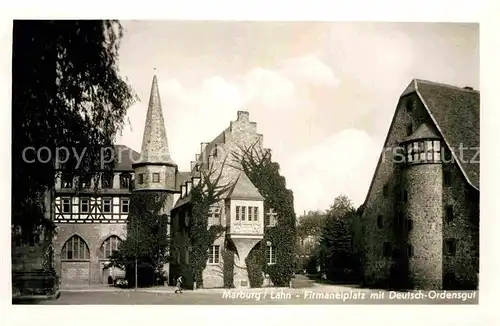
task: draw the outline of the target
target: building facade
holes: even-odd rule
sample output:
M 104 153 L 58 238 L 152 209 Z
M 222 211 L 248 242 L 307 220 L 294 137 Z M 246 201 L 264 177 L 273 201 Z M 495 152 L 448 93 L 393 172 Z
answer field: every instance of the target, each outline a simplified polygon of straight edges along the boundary
M 479 261 L 479 92 L 468 87 L 463 88 L 421 80 L 413 80 L 400 97 L 383 149 L 363 207 L 361 219 L 363 227 L 363 270 L 365 284 L 395 287 L 412 287 L 422 289 L 443 289 L 476 288 L 478 283 Z
M 181 172 L 170 156 L 157 79 L 154 75 L 140 154 L 123 145 L 114 146 L 115 167 L 112 172 L 103 172 L 98 180 L 80 180 L 76 177 L 60 175 L 50 196 L 50 215 L 56 226 L 56 235 L 53 239 L 55 267 L 63 286 L 95 284 L 106 284 L 125 273 L 117 268 L 106 268 L 110 255 L 126 237 L 126 230 L 132 192 L 154 192 L 166 194 L 167 199 L 163 204 L 163 210 L 170 218 L 169 232 L 172 240 L 170 251 L 173 262 L 165 267 L 171 278 L 178 274 L 182 266 L 189 266 L 189 241 L 186 230 L 189 226 L 189 193 L 195 183 L 199 182 L 201 171 L 211 168 L 221 171 L 221 183 L 230 183 L 234 185 L 222 200 L 211 208 L 208 218 L 210 225 L 217 224 L 227 225 L 229 230 L 213 243 L 209 250 L 211 254 L 203 274 L 205 287 L 223 287 L 223 276 L 219 271 L 223 263 L 222 254 L 230 240 L 235 257 L 235 268 L 234 283 L 236 287 L 249 286 L 245 263 L 247 255 L 263 238 L 265 223 L 269 227 L 275 225 L 277 217 L 273 210 L 264 213 L 264 199 L 245 174 L 238 169 L 237 162 L 230 162 L 232 151 L 241 150 L 241 146 L 255 145 L 262 150 L 263 135 L 257 133 L 256 123 L 250 121 L 248 111 L 238 111 L 236 120 L 212 142 L 201 144 L 200 152 L 195 155 L 189 171 Z M 276 258 L 271 244 L 266 243 L 269 263 L 275 262 Z M 81 187 L 76 187 L 77 182 L 81 183 Z
M 251 250 L 259 246 L 265 246 L 267 263 L 272 264 L 276 263 L 275 249 L 271 243 L 262 243 L 265 228 L 276 226 L 277 216 L 273 209 L 264 212 L 264 198 L 241 169 L 241 164 L 236 158 L 235 153 L 241 154 L 243 149 L 253 146 L 256 150 L 261 152 L 267 150 L 262 147 L 263 139 L 262 135 L 257 133 L 256 123 L 250 121 L 248 111 L 238 111 L 237 119 L 217 137 L 211 143 L 201 143 L 200 151 L 191 163 L 191 171 L 185 182 L 181 187 L 181 192 L 178 200 L 171 213 L 172 225 L 172 254 L 173 260 L 170 266 L 170 277 L 189 275 L 191 261 L 189 231 L 192 206 L 190 192 L 200 181 L 202 170 L 211 173 L 214 179 L 220 177 L 218 186 L 230 185 L 230 189 L 222 197 L 219 202 L 214 204 L 209 211 L 208 226 L 221 225 L 227 228 L 209 247 L 209 256 L 206 267 L 203 273 L 203 287 L 208 288 L 213 288 L 231 285 L 237 288 L 250 287 L 246 263 L 246 259 Z M 232 271 L 230 275 L 225 274 L 226 267 Z

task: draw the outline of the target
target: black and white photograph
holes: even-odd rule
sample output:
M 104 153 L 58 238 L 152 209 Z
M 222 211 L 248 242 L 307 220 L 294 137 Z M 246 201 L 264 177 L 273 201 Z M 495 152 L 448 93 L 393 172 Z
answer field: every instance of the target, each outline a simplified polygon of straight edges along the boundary
M 480 300 L 480 163 L 480 24 L 471 22 L 297 21 L 262 20 L 20 19 L 11 20 L 11 126 L 10 163 L 11 265 L 10 286 L 13 306 L 96 305 L 274 305 L 317 305 L 339 308 L 346 305 L 477 305 Z

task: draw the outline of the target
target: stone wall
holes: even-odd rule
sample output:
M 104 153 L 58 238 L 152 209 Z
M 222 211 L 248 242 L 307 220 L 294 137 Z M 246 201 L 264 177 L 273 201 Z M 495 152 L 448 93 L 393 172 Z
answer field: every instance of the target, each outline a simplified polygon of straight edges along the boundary
M 363 263 L 365 282 L 371 284 L 386 282 L 389 278 L 390 270 L 392 263 L 392 257 L 384 257 L 384 243 L 390 243 L 392 249 L 395 245 L 394 223 L 398 216 L 397 206 L 401 195 L 398 157 L 394 153 L 402 140 L 408 136 L 407 129 L 411 123 L 413 131 L 429 118 L 422 104 L 414 93 L 400 99 L 383 148 L 365 203 L 362 219 L 363 238 L 362 242 L 363 252 Z M 416 106 L 410 111 L 406 109 L 406 100 L 416 100 Z M 378 228 L 377 221 L 379 215 L 383 221 L 383 226 Z
M 126 236 L 126 223 L 114 224 L 102 224 L 98 223 L 92 224 L 68 224 L 58 224 L 56 230 L 57 233 L 53 240 L 55 264 L 55 269 L 61 279 L 69 280 L 73 280 L 72 283 L 82 283 L 78 281 L 88 273 L 89 284 L 102 284 L 102 265 L 100 259 L 100 248 L 103 242 L 110 236 L 115 235 L 124 240 Z M 88 262 L 73 262 L 62 264 L 61 259 L 61 251 L 65 242 L 74 235 L 78 235 L 85 241 L 89 248 L 90 258 Z M 63 264 L 66 269 L 69 268 L 72 270 L 63 270 Z M 71 275 L 62 276 L 65 272 Z
M 443 273 L 445 278 L 454 278 L 458 284 L 453 285 L 449 283 L 448 287 L 465 286 L 476 288 L 478 282 L 477 275 L 479 272 L 479 192 L 471 187 L 467 182 L 456 164 L 449 164 L 451 184 L 443 187 L 443 240 L 445 247 L 447 240 L 454 239 L 456 244 L 456 251 L 455 255 L 446 253 L 446 248 L 444 248 Z M 449 222 L 446 219 L 446 208 L 449 204 L 453 209 L 453 220 Z

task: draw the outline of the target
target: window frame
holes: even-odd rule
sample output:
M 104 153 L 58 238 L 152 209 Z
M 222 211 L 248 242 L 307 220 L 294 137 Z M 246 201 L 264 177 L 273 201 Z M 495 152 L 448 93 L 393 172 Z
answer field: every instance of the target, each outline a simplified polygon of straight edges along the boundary
M 216 265 L 220 264 L 220 245 L 211 245 L 208 250 L 208 257 L 207 264 L 210 265 Z
M 85 241 L 80 236 L 75 234 L 68 239 L 63 245 L 61 252 L 61 261 L 90 261 L 90 252 L 89 247 Z M 68 245 L 71 244 L 72 251 L 68 250 Z M 71 251 L 71 257 L 67 254 Z M 83 258 L 81 254 L 83 248 Z M 77 239 L 77 244 L 74 243 Z M 79 255 L 74 255 L 76 252 Z M 75 246 L 77 250 L 75 251 Z
M 103 214 L 109 214 L 113 213 L 113 198 L 111 197 L 105 197 L 101 198 L 101 210 Z M 105 211 L 105 207 L 106 203 L 104 202 L 108 201 L 109 199 L 109 205 L 110 209 L 109 211 Z

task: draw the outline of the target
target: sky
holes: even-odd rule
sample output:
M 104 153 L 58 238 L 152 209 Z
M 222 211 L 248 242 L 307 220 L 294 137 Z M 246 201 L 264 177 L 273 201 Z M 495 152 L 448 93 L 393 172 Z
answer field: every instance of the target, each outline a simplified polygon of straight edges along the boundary
M 250 120 L 257 123 L 258 132 L 264 135 L 264 147 L 272 149 L 273 160 L 279 163 L 288 188 L 294 191 L 295 212 L 302 215 L 303 211 L 328 209 L 338 195 L 347 195 L 356 207 L 364 202 L 399 97 L 414 77 L 459 86 L 469 86 L 479 89 L 479 25 L 447 23 L 343 23 L 166 21 L 121 21 L 125 31 L 119 54 L 119 67 L 121 75 L 126 78 L 139 98 L 139 102 L 128 109 L 128 122 L 116 142 L 140 151 L 150 89 L 153 75 L 157 75 L 171 156 L 181 171 L 188 170 L 201 142 L 210 142 L 235 119 L 238 110 L 250 111 Z

